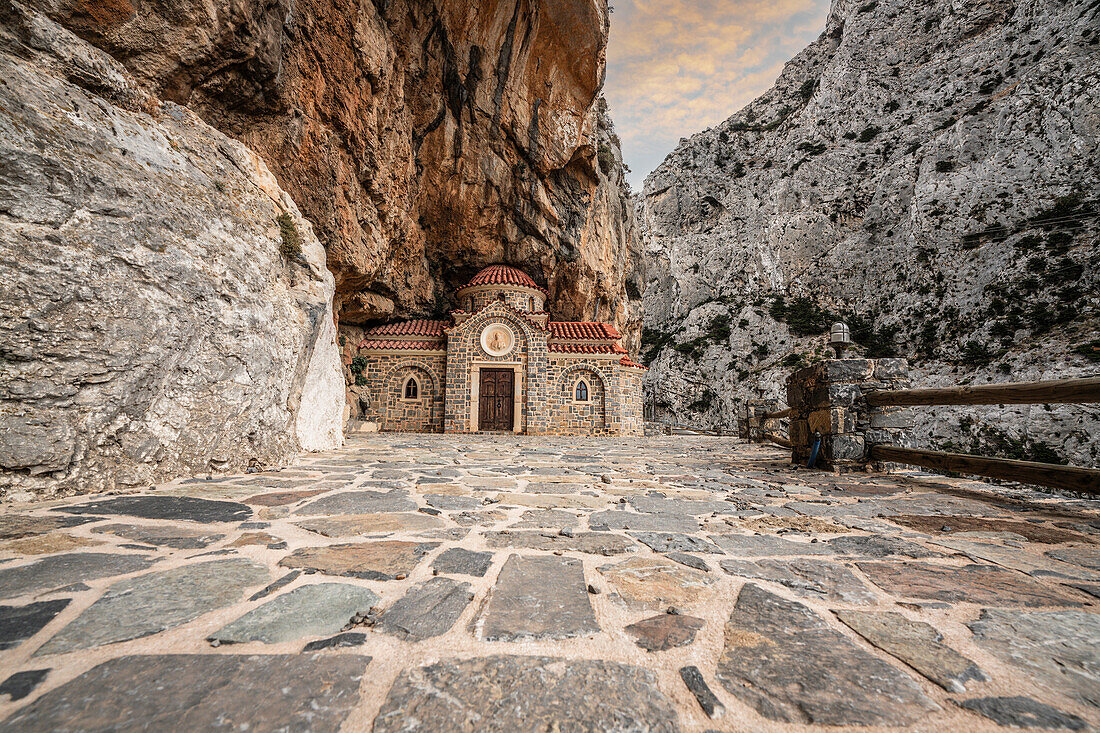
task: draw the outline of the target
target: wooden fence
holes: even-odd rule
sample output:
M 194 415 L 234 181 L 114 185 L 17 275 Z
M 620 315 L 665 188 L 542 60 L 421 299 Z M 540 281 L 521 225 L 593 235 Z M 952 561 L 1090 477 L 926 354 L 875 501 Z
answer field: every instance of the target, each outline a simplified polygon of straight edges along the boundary
M 1086 468 L 927 450 L 919 450 L 890 445 L 873 445 L 869 451 L 871 459 L 919 466 L 931 469 L 977 475 L 1092 494 L 1100 494 L 1100 469 Z M 874 406 L 983 405 L 1066 403 L 1081 404 L 1100 402 L 1100 377 L 1008 384 L 979 385 L 945 388 L 870 391 L 864 395 L 867 404 Z
M 1079 404 L 1100 402 L 1100 377 L 1033 382 L 887 391 L 872 391 L 865 395 L 866 403 L 872 406 L 978 405 L 1068 403 Z

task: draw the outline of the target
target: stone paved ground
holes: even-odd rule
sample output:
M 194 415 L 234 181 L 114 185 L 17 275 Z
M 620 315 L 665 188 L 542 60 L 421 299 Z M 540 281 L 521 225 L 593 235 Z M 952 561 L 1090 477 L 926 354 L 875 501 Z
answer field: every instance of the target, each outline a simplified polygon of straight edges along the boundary
M 795 730 L 804 726 L 900 726 L 914 730 L 995 730 L 999 724 L 1081 730 L 1100 724 L 1100 517 L 1095 504 L 998 489 L 975 481 L 915 475 L 835 476 L 791 468 L 779 451 L 720 438 L 677 436 L 613 442 L 500 437 L 382 435 L 356 439 L 339 452 L 309 455 L 283 471 L 173 482 L 148 492 L 5 507 L 0 527 L 0 730 L 628 731 Z

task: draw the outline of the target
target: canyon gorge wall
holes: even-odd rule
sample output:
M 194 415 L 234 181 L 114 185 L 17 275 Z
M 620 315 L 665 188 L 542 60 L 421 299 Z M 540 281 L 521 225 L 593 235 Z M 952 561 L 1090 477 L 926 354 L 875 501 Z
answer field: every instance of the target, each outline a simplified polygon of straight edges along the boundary
M 550 289 L 550 306 L 560 319 L 603 319 L 621 327 L 631 348 L 640 340 L 643 267 L 617 141 L 601 97 L 609 11 L 602 0 L 444 2 L 243 0 L 228 2 L 117 0 L 0 0 L 0 34 L 5 72 L 0 200 L 0 273 L 4 278 L 1 406 L 0 485 L 8 496 L 140 486 L 175 474 L 276 464 L 297 450 L 338 444 L 345 410 L 343 375 L 358 328 L 389 318 L 443 315 L 453 304 L 453 290 L 486 263 L 505 262 L 524 268 Z
M 950 385 L 1093 375 L 1100 371 L 1100 292 L 1097 279 L 1100 176 L 1100 7 L 1082 0 L 834 1 L 822 36 L 787 64 L 772 89 L 721 124 L 684 140 L 647 179 L 635 207 L 648 261 L 643 352 L 662 413 L 687 423 L 733 427 L 745 399 L 784 396 L 784 379 L 794 368 L 824 356 L 825 330 L 834 318 L 845 320 L 866 354 L 909 356 L 916 385 Z M 1086 465 L 1100 465 L 1100 413 L 1094 406 L 1034 406 L 1002 408 L 921 408 L 916 437 L 922 445 Z

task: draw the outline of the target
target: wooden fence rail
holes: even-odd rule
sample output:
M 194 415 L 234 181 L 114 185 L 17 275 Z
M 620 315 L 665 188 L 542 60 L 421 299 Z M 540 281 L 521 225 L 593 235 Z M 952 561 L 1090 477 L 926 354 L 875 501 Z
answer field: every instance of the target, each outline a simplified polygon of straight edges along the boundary
M 792 448 L 792 444 L 790 440 L 783 436 L 775 433 L 763 433 L 762 438 L 777 445 L 788 449 Z
M 881 461 L 915 465 L 927 468 L 971 474 L 1092 494 L 1100 494 L 1100 469 L 1085 468 L 1016 460 L 983 457 L 973 455 L 904 448 L 890 445 L 873 445 L 870 449 L 871 458 Z
M 941 388 L 871 391 L 865 394 L 866 402 L 872 406 L 966 405 L 1029 404 L 1060 403 L 1100 403 L 1100 377 L 1083 378 L 1007 384 L 977 385 Z

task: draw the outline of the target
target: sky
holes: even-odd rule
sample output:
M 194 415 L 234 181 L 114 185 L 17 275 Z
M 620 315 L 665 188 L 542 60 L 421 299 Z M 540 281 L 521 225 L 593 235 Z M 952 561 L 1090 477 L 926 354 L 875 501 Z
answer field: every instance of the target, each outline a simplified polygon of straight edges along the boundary
M 769 88 L 785 64 L 823 31 L 829 0 L 611 0 L 612 9 L 605 93 L 627 165 L 633 170 L 627 177 L 634 191 L 640 191 L 646 177 L 683 138 L 723 121 Z

